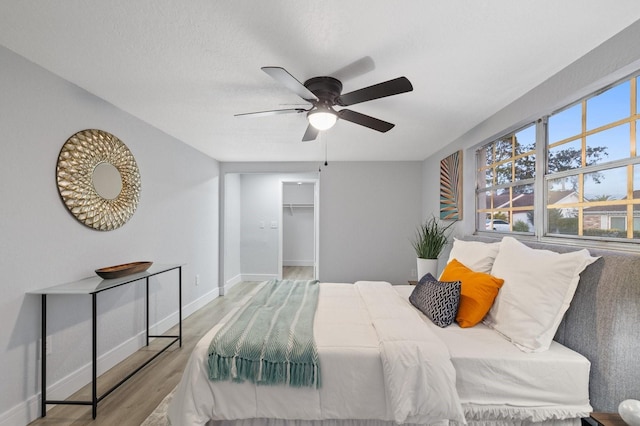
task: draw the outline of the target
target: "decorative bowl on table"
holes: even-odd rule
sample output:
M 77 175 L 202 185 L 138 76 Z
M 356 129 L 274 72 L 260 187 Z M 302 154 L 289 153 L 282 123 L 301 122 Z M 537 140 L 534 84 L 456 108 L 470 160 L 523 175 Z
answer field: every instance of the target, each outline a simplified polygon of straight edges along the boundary
M 151 266 L 153 262 L 147 261 L 138 261 L 140 262 L 135 262 L 112 266 L 102 268 L 95 270 L 96 274 L 105 279 L 111 279 L 118 278 L 145 271 Z
M 632 399 L 628 399 L 623 401 L 619 404 L 618 411 L 620 416 L 628 425 L 633 426 L 640 426 L 640 401 Z

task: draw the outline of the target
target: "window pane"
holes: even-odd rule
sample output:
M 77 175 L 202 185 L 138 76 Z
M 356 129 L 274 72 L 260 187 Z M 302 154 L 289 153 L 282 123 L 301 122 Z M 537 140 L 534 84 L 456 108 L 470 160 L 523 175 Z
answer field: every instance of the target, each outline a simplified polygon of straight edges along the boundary
M 571 209 L 547 209 L 548 220 L 547 223 L 549 233 L 557 234 L 578 235 L 578 219 L 577 215 L 572 215 Z
M 623 231 L 625 230 L 626 226 L 626 217 L 610 217 L 610 229 L 614 230 Z
M 586 142 L 587 146 L 586 150 L 587 154 L 586 165 L 594 165 L 616 160 L 630 158 L 630 125 L 627 123 L 586 137 Z
M 502 161 L 512 157 L 513 154 L 512 149 L 512 141 L 511 137 L 507 137 L 509 138 L 504 138 L 500 140 L 496 141 L 495 145 L 496 149 L 496 162 Z
M 636 77 L 636 114 L 640 113 L 640 77 Z
M 579 178 L 576 174 L 575 176 L 570 176 L 563 178 L 548 180 L 548 189 L 547 204 L 560 204 L 575 203 L 579 201 L 577 191 Z
M 504 136 L 480 148 L 477 152 L 477 165 L 478 163 L 476 198 L 478 223 L 478 230 L 487 231 L 511 232 L 511 218 L 514 213 L 514 205 L 519 205 L 515 209 L 533 210 L 533 185 L 516 184 L 525 179 L 531 182 L 535 175 L 535 148 L 537 127 L 535 123 L 531 123 L 521 130 Z M 518 232 L 528 232 L 529 225 L 524 221 L 520 226 L 525 229 Z M 486 190 L 497 186 L 501 187 L 493 190 Z M 489 225 L 485 222 L 489 218 Z
M 513 186 L 512 190 L 514 195 L 514 200 L 517 195 L 520 195 L 523 200 L 525 199 L 529 202 L 518 204 L 521 206 L 529 205 L 533 205 L 534 184 L 528 184 L 526 185 L 521 185 Z M 522 197 L 523 195 L 527 195 L 527 197 Z
M 640 193 L 636 193 L 636 191 L 640 191 L 640 165 L 637 164 L 633 166 L 633 186 L 634 198 L 640 198 Z
M 533 209 L 528 211 L 519 211 L 513 212 L 512 217 L 512 223 L 513 221 L 512 230 L 515 232 L 527 232 L 532 233 L 534 230 L 534 220 Z
M 535 149 L 535 142 L 536 138 L 535 129 L 535 125 L 531 125 L 515 134 L 516 154 L 521 154 Z
M 515 163 L 515 181 L 527 179 L 531 179 L 535 177 L 535 155 L 531 154 L 517 159 Z
M 504 211 L 498 210 L 488 217 L 485 222 L 485 231 L 510 232 L 511 230 L 511 226 L 509 220 L 509 211 Z
M 501 185 L 499 184 L 504 184 L 512 182 L 512 162 L 507 162 L 496 167 L 496 184 Z
M 486 146 L 479 150 L 480 157 L 478 162 L 478 166 L 480 167 L 485 166 L 489 166 L 494 163 L 493 162 L 493 144 L 490 144 Z
M 587 100 L 587 131 L 619 120 L 630 116 L 630 81 L 625 82 L 606 91 L 594 97 Z
M 603 170 L 596 172 L 584 174 L 584 195 L 585 201 L 592 201 L 609 199 L 610 200 L 618 200 L 626 198 L 627 192 L 627 183 L 626 167 Z
M 479 183 L 480 187 L 489 187 L 494 185 L 493 180 L 493 169 L 490 168 L 480 172 L 479 177 Z
M 504 208 L 510 206 L 510 194 L 509 190 L 499 189 L 492 194 L 493 198 L 493 208 Z
M 617 206 L 620 207 L 624 207 L 624 209 L 620 209 L 616 212 L 608 212 L 604 211 L 596 212 L 587 212 L 585 208 L 585 214 L 583 235 L 587 236 L 613 238 L 627 238 L 626 227 L 626 206 Z
M 548 153 L 548 168 L 550 174 L 566 170 L 569 170 L 581 167 L 581 154 L 582 148 L 580 139 L 566 143 L 550 149 Z
M 636 142 L 635 153 L 636 156 L 640 156 L 640 120 L 636 120 L 635 124 L 636 132 L 635 138 Z M 637 101 L 640 103 L 640 100 Z
M 582 109 L 582 104 L 578 103 L 572 107 L 558 113 L 549 117 L 548 124 L 548 137 L 549 143 L 553 143 L 580 134 L 582 130 L 582 121 L 581 117 Z
M 606 229 L 607 226 L 606 221 L 606 215 L 602 215 L 602 209 L 599 207 L 589 207 L 583 209 L 583 235 L 593 236 L 597 236 L 601 229 Z
M 573 189 L 567 189 L 566 183 L 573 181 L 577 182 L 579 176 L 574 176 L 566 178 L 551 180 L 548 183 L 548 204 L 567 204 L 567 208 L 547 208 L 547 231 L 550 233 L 576 235 L 578 234 L 578 208 L 570 205 L 579 202 L 577 192 Z

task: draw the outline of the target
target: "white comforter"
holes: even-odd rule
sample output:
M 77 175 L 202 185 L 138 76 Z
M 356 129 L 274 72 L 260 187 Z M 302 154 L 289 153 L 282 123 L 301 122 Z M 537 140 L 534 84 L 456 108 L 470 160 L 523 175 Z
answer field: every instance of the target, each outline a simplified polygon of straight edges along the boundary
M 208 379 L 207 350 L 211 339 L 220 328 L 220 323 L 203 337 L 194 350 L 169 408 L 169 416 L 172 426 L 205 425 L 209 420 L 265 418 L 310 420 L 335 419 L 376 419 L 406 423 L 430 424 L 443 420 L 465 422 L 455 386 L 455 372 L 445 345 L 422 321 L 416 320 L 418 313 L 386 282 L 359 282 L 354 285 L 321 283 L 320 296 L 314 324 L 314 331 L 320 358 L 322 385 L 320 389 L 279 386 L 256 386 L 250 383 L 213 382 Z

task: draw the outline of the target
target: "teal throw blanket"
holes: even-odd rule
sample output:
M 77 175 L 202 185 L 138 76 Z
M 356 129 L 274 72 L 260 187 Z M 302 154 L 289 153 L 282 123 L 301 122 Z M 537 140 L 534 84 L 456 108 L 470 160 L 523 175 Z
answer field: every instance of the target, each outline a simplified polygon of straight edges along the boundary
M 316 280 L 271 280 L 214 336 L 209 348 L 209 379 L 214 380 L 233 380 L 239 382 L 247 380 L 257 384 L 273 385 L 284 384 L 295 387 L 320 387 L 320 369 L 317 349 L 313 334 L 313 323 L 318 300 L 319 286 Z

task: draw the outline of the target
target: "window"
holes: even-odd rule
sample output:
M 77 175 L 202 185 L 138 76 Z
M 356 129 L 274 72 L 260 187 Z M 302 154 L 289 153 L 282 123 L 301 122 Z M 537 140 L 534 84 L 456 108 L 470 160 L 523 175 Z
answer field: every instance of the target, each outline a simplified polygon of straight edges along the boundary
M 639 90 L 638 77 L 633 77 L 603 90 L 548 116 L 540 117 L 540 122 L 547 125 L 531 125 L 482 146 L 476 153 L 478 175 L 476 194 L 478 230 L 490 232 L 515 232 L 534 233 L 536 221 L 544 224 L 536 229 L 546 236 L 569 236 L 575 238 L 618 240 L 640 239 L 640 154 L 636 146 L 639 115 L 637 106 Z M 486 221 L 504 220 L 508 226 L 495 227 Z M 545 159 L 536 164 L 536 153 Z
M 477 209 L 479 229 L 483 229 L 479 225 L 484 224 L 484 230 L 494 232 L 524 232 L 531 233 L 533 229 L 534 186 L 535 166 L 535 125 L 531 124 L 525 128 L 490 143 L 478 151 L 478 170 Z

